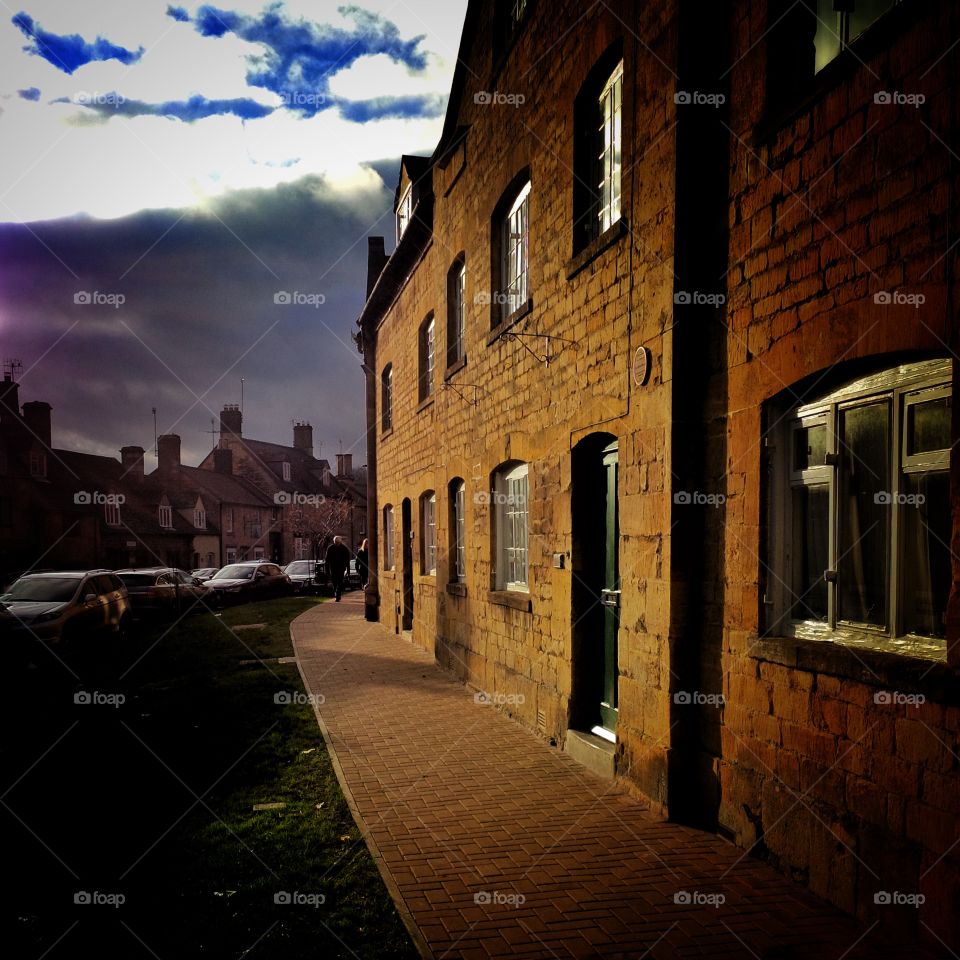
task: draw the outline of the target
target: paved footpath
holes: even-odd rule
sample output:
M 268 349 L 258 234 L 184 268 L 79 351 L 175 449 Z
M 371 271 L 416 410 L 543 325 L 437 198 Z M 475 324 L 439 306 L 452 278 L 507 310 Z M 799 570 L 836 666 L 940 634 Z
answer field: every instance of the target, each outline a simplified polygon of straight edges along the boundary
M 361 594 L 315 607 L 291 626 L 300 668 L 309 692 L 326 698 L 317 713 L 344 791 L 390 890 L 423 956 L 448 960 L 496 957 L 540 958 L 603 957 L 644 960 L 696 957 L 777 960 L 921 957 L 920 951 L 888 948 L 875 935 L 717 836 L 653 819 L 643 805 L 620 788 L 598 778 L 490 706 L 474 703 L 473 692 L 435 665 L 429 654 L 364 618 Z M 682 891 L 689 903 L 675 902 Z

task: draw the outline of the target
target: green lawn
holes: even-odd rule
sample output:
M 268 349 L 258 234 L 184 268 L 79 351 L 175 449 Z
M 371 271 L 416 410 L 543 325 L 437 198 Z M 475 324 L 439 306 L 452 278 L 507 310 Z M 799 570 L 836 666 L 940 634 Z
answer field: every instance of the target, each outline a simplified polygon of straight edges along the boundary
M 7 865 L 18 885 L 11 920 L 23 956 L 39 956 L 63 935 L 49 957 L 72 956 L 86 940 L 105 957 L 412 957 L 417 956 L 346 806 L 295 665 L 275 662 L 292 654 L 288 622 L 319 600 L 299 598 L 239 606 L 217 615 L 193 616 L 174 627 L 156 626 L 138 633 L 120 663 L 71 662 L 80 680 L 58 666 L 28 673 L 4 705 L 5 729 L 19 732 L 2 750 L 3 802 L 9 806 L 0 834 Z M 73 904 L 77 891 L 123 897 L 123 904 Z M 121 705 L 74 703 L 77 691 L 125 698 Z M 234 631 L 232 627 L 263 622 L 263 628 Z M 254 812 L 260 803 L 284 805 Z

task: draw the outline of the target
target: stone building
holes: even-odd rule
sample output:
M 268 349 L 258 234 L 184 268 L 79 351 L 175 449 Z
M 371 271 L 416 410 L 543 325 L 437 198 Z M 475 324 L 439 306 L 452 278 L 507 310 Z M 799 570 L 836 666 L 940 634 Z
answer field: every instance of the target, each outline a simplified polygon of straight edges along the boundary
M 849 4 L 756 0 L 719 4 L 610 2 L 583 16 L 582 4 L 470 2 L 441 140 L 431 157 L 403 157 L 395 201 L 396 247 L 371 237 L 366 303 L 359 321 L 367 395 L 368 501 L 374 537 L 366 614 L 393 625 L 527 726 L 649 800 L 655 812 L 723 834 L 890 935 L 960 945 L 960 750 L 958 562 L 960 463 L 953 449 L 960 432 L 951 404 L 957 341 L 957 99 L 960 11 L 950 2 Z

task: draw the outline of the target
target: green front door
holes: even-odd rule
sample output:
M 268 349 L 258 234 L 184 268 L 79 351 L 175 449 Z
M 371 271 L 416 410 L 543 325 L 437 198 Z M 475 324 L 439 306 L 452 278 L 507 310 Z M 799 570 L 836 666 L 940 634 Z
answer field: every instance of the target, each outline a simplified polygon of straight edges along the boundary
M 620 581 L 618 555 L 619 533 L 618 506 L 618 447 L 614 442 L 603 451 L 603 461 L 606 480 L 604 558 L 604 574 L 601 601 L 603 609 L 603 684 L 600 708 L 602 727 L 612 732 L 616 730 L 618 711 L 618 640 L 620 593 Z

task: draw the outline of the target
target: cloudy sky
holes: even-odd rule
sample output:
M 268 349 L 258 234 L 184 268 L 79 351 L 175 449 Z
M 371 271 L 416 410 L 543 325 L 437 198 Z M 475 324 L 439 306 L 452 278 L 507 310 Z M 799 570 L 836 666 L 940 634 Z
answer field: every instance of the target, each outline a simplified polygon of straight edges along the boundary
M 385 234 L 392 249 L 392 197 L 400 153 L 430 153 L 439 137 L 467 0 L 377 0 L 349 7 L 324 0 L 234 1 L 225 6 L 145 0 L 25 0 L 22 8 L 0 5 L 0 358 L 22 360 L 21 400 L 44 399 L 53 405 L 54 445 L 115 456 L 123 444 L 153 445 L 153 406 L 158 410 L 158 431 L 181 434 L 185 462 L 196 463 L 210 445 L 210 422 L 225 402 L 239 402 L 243 377 L 246 435 L 289 444 L 292 418 L 310 420 L 325 455 L 352 449 L 363 462 L 364 396 L 358 354 L 350 338 L 363 298 L 367 235 Z

